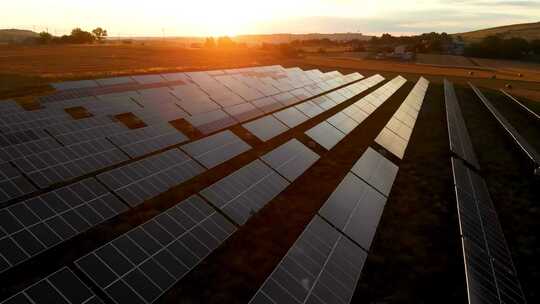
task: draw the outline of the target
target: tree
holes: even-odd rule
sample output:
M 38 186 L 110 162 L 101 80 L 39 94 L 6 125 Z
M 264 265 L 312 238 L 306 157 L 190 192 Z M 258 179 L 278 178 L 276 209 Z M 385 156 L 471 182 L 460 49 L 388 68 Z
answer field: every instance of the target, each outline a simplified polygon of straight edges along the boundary
M 39 44 L 48 44 L 52 42 L 54 38 L 50 33 L 44 31 L 44 32 L 39 33 L 39 35 L 37 39 Z
M 216 45 L 215 41 L 213 37 L 209 37 L 207 38 L 206 39 L 205 44 L 205 48 L 215 48 L 216 46 Z
M 83 30 L 79 28 L 74 28 L 76 29 L 73 29 L 70 36 L 69 37 L 69 42 L 74 43 L 78 43 L 82 44 L 83 43 L 90 43 L 94 42 L 96 38 L 92 33 L 84 31 Z
M 107 31 L 100 27 L 95 28 L 97 29 L 92 30 L 92 32 L 95 38 L 99 41 L 101 41 L 105 39 L 108 35 Z

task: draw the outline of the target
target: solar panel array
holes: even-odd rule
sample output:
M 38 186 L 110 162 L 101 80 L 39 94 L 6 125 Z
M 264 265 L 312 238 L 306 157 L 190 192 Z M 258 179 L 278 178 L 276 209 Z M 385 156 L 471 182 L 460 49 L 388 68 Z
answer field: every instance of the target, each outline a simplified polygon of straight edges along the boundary
M 221 132 L 182 146 L 180 148 L 189 155 L 207 168 L 210 169 L 223 163 L 237 156 L 246 151 L 250 150 L 251 146 L 229 130 Z
M 418 116 L 422 106 L 424 98 L 428 88 L 429 82 L 425 78 L 421 77 L 404 101 L 395 113 L 382 131 L 375 140 L 376 142 L 399 158 L 402 159 L 411 136 Z
M 214 210 L 198 196 L 192 196 L 146 222 L 76 261 L 76 266 L 87 276 L 107 295 L 116 303 L 152 303 L 197 265 L 209 254 L 223 243 L 237 229 L 221 215 Z
M 474 171 L 470 169 L 460 160 L 452 157 L 452 164 L 458 208 L 459 221 L 463 247 L 469 300 L 470 303 L 526 303 L 506 241 L 484 179 Z
M 252 299 L 250 304 L 269 303 L 350 303 L 386 203 L 399 168 L 375 150 L 368 148 L 328 199 L 320 210 Z
M 0 161 L 0 204 L 10 200 L 18 198 L 22 196 L 31 193 L 37 189 L 25 178 L 21 174 L 18 170 L 9 163 L 5 162 L 1 163 Z
M 473 85 L 474 84 L 468 83 L 485 106 L 496 119 L 499 123 L 505 130 L 507 133 L 534 164 L 535 168 L 534 174 L 540 175 L 540 153 L 532 146 L 529 143 L 510 123 L 491 103 L 483 94 L 480 90 Z
M 246 129 L 262 141 L 267 141 L 304 122 L 338 105 L 338 103 L 328 97 L 335 92 L 331 92 L 311 100 L 297 104 L 293 107 L 288 108 L 270 115 L 265 116 L 242 125 Z M 339 98 L 339 102 L 341 103 L 359 94 L 381 82 L 384 78 L 379 75 L 376 75 L 360 81 L 337 90 Z M 322 106 L 321 103 L 327 103 Z
M 190 139 L 181 132 L 167 123 L 153 125 L 138 129 L 130 130 L 124 133 L 117 134 L 108 137 L 111 141 L 113 143 L 132 158 L 136 158 L 145 155 L 188 141 Z
M 273 112 L 275 121 L 287 128 L 296 126 L 324 110 L 315 102 L 279 111 L 303 100 L 358 80 L 363 77 L 357 73 L 344 76 L 337 72 L 323 73 L 317 70 L 303 71 L 298 68 L 285 69 L 279 66 L 218 71 L 118 77 L 58 84 L 59 94 L 41 99 L 45 107 L 34 111 L 27 111 L 14 102 L 0 104 L 0 143 L 1 203 L 29 194 L 37 190 L 25 176 L 41 188 L 46 188 L 74 180 L 72 184 L 55 189 L 0 209 L 0 273 L 8 270 L 184 182 L 246 151 L 252 148 L 229 130 L 124 165 L 100 174 L 95 178 L 79 179 L 89 174 L 127 161 L 154 153 L 183 143 L 189 138 L 165 122 L 183 118 L 205 134 Z M 78 260 L 75 265 L 116 303 L 149 303 L 155 300 L 201 261 L 235 231 L 235 227 L 198 196 L 194 196 Z M 292 140 L 200 192 L 212 204 L 240 224 L 269 202 L 317 161 L 319 156 L 296 140 Z M 6 300 L 5 303 L 102 303 L 67 267 Z M 326 98 L 336 105 L 374 85 L 372 78 L 364 82 L 339 89 Z M 148 126 L 131 130 L 111 116 L 130 112 Z M 87 118 L 77 118 L 73 111 L 85 114 Z
M 446 112 L 450 147 L 451 151 L 470 164 L 479 169 L 481 169 L 476 156 L 474 152 L 473 146 L 468 133 L 465 121 L 462 114 L 457 98 L 453 84 L 445 79 L 444 84 L 445 96 Z
M 251 300 L 249 304 L 284 303 L 349 303 L 351 299 L 367 256 L 365 252 L 319 217 L 315 216 L 276 268 Z
M 59 270 L 22 291 L 2 302 L 2 304 L 23 304 L 27 303 L 40 304 L 56 303 L 61 304 L 103 304 L 104 302 L 82 281 L 78 278 L 76 274 L 66 267 L 64 267 Z
M 328 150 L 331 149 L 360 124 L 391 96 L 406 82 L 405 78 L 398 76 L 379 88 L 338 113 L 309 130 L 304 133 Z M 381 76 L 378 75 L 371 77 L 370 82 L 377 84 L 385 79 Z M 336 100 L 343 102 L 347 97 L 335 97 L 330 101 L 336 103 Z M 330 103 L 326 99 L 324 103 Z
M 7 270 L 99 224 L 127 210 L 126 206 L 94 179 L 91 178 L 41 195 L 0 210 L 0 272 Z
M 157 154 L 98 175 L 97 178 L 120 197 L 129 205 L 133 207 L 137 206 L 150 199 L 202 173 L 205 169 L 178 149 L 173 149 Z

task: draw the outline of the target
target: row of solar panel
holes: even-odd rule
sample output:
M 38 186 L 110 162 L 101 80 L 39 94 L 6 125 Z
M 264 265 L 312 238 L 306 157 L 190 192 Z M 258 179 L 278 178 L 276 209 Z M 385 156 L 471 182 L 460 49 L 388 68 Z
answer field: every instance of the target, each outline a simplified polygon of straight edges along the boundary
M 143 84 L 172 81 L 185 78 L 180 76 L 190 77 L 188 76 L 200 77 L 206 75 L 195 72 L 191 73 L 174 73 L 159 75 L 160 74 L 131 76 L 123 77 L 115 77 L 92 80 L 72 81 L 61 82 L 52 84 L 55 89 L 60 90 L 80 89 L 83 88 L 103 86 L 108 86 L 134 83 Z M 243 72 L 258 72 L 262 73 L 269 72 L 282 72 L 285 68 L 275 65 L 277 66 L 251 67 L 253 68 L 233 69 L 211 71 L 205 72 L 209 75 L 218 75 L 237 74 Z
M 407 81 L 403 77 L 398 76 L 379 88 L 333 116 L 305 132 L 305 134 L 311 138 L 327 150 L 330 150 L 369 116 L 392 95 Z M 380 76 L 375 79 L 379 82 L 383 80 Z
M 494 116 L 501 126 L 506 132 L 515 142 L 518 146 L 534 164 L 535 168 L 534 174 L 540 175 L 540 154 L 510 123 L 491 103 L 484 95 L 480 90 L 471 83 L 469 83 L 470 86 L 481 101 L 488 110 Z
M 468 299 L 469 303 L 526 303 L 521 286 L 517 277 L 509 249 L 507 244 L 485 181 L 475 170 L 478 170 L 479 166 L 452 84 L 445 80 L 445 95 L 450 146 L 452 151 L 462 159 L 451 157 L 452 168 L 457 205 L 459 224 L 464 257 Z
M 252 299 L 250 304 L 275 303 L 349 303 L 353 295 L 385 205 L 398 171 L 398 167 L 372 148 L 368 148 L 325 203 L 314 218 Z M 427 81 L 421 79 L 404 103 L 409 107 L 417 104 L 419 112 L 424 97 L 421 91 L 427 90 Z
M 445 79 L 444 84 L 445 98 L 447 122 L 450 146 L 450 150 L 465 161 L 480 170 L 480 167 L 472 145 L 460 107 L 457 98 L 453 84 Z
M 469 303 L 526 303 L 525 298 L 512 261 L 511 255 L 485 182 L 479 175 L 470 169 L 459 159 L 452 158 L 456 195 L 457 199 L 460 229 L 462 237 Z
M 263 141 L 267 141 L 304 122 L 312 118 L 361 93 L 384 80 L 379 74 L 371 77 L 318 97 L 312 100 L 306 101 L 295 106 L 258 119 L 242 125 L 242 126 L 258 138 Z
M 377 143 L 402 160 L 407 146 L 410 139 L 426 93 L 429 83 L 425 78 L 421 77 L 415 85 L 404 101 L 382 131 L 375 140 Z

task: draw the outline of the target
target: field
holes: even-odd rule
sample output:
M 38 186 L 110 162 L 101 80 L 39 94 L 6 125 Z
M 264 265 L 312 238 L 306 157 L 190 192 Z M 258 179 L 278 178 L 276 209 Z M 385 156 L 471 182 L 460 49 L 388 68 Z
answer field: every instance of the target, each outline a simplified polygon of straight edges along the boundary
M 540 295 L 537 286 L 540 281 L 540 242 L 539 229 L 540 177 L 533 177 L 531 165 L 502 130 L 465 83 L 471 81 L 479 85 L 494 104 L 536 148 L 540 150 L 540 125 L 496 90 L 510 82 L 514 88 L 509 92 L 522 92 L 521 96 L 540 96 L 540 75 L 526 74 L 522 79 L 514 72 L 495 71 L 395 63 L 346 58 L 334 59 L 312 56 L 296 59 L 281 58 L 274 54 L 247 50 L 218 53 L 212 51 L 179 49 L 171 46 L 152 47 L 139 45 L 118 46 L 70 47 L 66 50 L 50 47 L 31 49 L 0 49 L 0 70 L 9 82 L 0 88 L 0 97 L 39 95 L 51 91 L 46 83 L 60 79 L 82 79 L 102 76 L 177 70 L 220 69 L 239 66 L 275 64 L 327 71 L 336 69 L 344 73 L 359 72 L 366 76 L 380 73 L 388 79 L 400 73 L 409 81 L 379 109 L 331 151 L 327 151 L 306 137 L 303 132 L 373 91 L 376 87 L 265 143 L 260 141 L 238 126 L 230 129 L 255 148 L 175 188 L 118 217 L 79 236 L 0 276 L 0 301 L 130 229 L 218 180 L 292 138 L 297 138 L 320 155 L 321 159 L 280 195 L 254 216 L 231 237 L 160 299 L 158 303 L 247 303 L 355 162 L 369 146 L 378 148 L 373 141 L 408 93 L 420 75 L 424 75 L 431 83 L 405 157 L 399 164 L 400 169 L 352 303 L 466 303 L 465 281 L 455 198 L 453 191 L 442 79 L 446 77 L 457 83 L 457 92 L 470 135 L 495 205 L 529 303 L 540 303 Z M 523 101 L 540 113 L 540 98 Z M 195 133 L 191 139 L 201 137 Z

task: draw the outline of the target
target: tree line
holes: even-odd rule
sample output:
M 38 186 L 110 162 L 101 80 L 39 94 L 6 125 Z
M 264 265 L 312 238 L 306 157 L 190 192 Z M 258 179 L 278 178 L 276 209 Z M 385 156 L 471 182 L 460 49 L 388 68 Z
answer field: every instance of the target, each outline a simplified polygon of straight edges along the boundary
M 76 28 L 71 31 L 70 35 L 54 36 L 47 32 L 41 32 L 35 40 L 36 43 L 41 44 L 88 44 L 96 42 L 101 42 L 105 40 L 108 35 L 107 30 L 99 27 L 91 31 L 92 32 L 85 31 L 80 28 Z
M 520 38 L 508 38 L 506 39 L 499 36 L 487 36 L 479 42 L 473 43 L 465 48 L 465 55 L 472 57 L 506 59 L 523 59 L 532 55 L 540 56 L 540 39 L 530 41 Z

